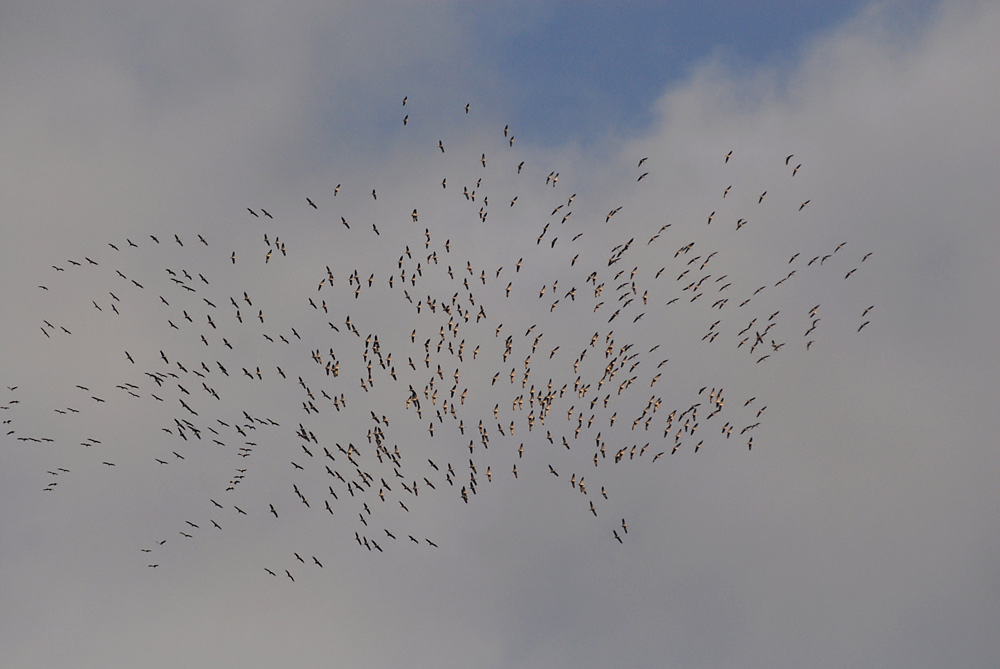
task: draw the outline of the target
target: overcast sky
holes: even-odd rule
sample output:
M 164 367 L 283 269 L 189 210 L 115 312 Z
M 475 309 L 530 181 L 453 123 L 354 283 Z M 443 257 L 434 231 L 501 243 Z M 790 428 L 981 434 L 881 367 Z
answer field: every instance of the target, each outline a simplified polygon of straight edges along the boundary
M 696 10 L 645 3 L 609 12 L 602 3 L 441 3 L 222 3 L 17 5 L 0 8 L 0 205 L 3 209 L 0 500 L 0 665 L 21 667 L 338 666 L 984 667 L 1000 658 L 1000 525 L 994 407 L 1000 394 L 997 206 L 1000 12 L 990 2 L 844 3 L 823 11 L 781 1 L 750 11 L 741 3 L 705 3 Z

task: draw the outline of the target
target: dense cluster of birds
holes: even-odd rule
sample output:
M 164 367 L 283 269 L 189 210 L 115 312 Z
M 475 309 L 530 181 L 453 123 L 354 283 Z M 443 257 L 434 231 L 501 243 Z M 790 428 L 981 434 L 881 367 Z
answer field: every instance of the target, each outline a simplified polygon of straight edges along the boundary
M 125 236 L 51 265 L 51 278 L 38 287 L 46 297 L 63 292 L 88 309 L 55 312 L 31 327 L 64 356 L 84 329 L 116 349 L 103 377 L 73 379 L 68 398 L 45 410 L 52 419 L 26 430 L 18 423 L 19 387 L 8 386 L 4 403 L 6 435 L 27 444 L 82 449 L 93 466 L 120 474 L 124 468 L 215 467 L 216 486 L 204 495 L 199 516 L 180 520 L 169 532 L 185 541 L 248 518 L 334 517 L 344 536 L 363 550 L 383 552 L 401 544 L 437 549 L 435 537 L 415 536 L 410 519 L 424 500 L 445 498 L 469 505 L 498 478 L 544 480 L 578 496 L 580 508 L 614 544 L 628 542 L 629 524 L 616 507 L 605 476 L 613 468 L 658 467 L 677 453 L 723 448 L 751 452 L 766 412 L 765 401 L 671 369 L 696 346 L 725 346 L 743 375 L 759 374 L 792 349 L 803 355 L 823 336 L 826 312 L 821 300 L 785 290 L 805 274 L 821 275 L 824 287 L 852 278 L 872 255 L 821 241 L 793 253 L 783 265 L 753 268 L 770 280 L 751 284 L 743 278 L 752 262 L 740 245 L 770 192 L 790 190 L 803 166 L 793 155 L 775 157 L 784 178 L 758 193 L 722 183 L 716 205 L 697 220 L 629 216 L 626 204 L 579 214 L 558 170 L 538 169 L 518 157 L 508 125 L 497 159 L 478 149 L 461 173 L 441 175 L 439 197 L 457 210 L 462 227 L 450 227 L 442 215 L 409 201 L 402 216 L 363 213 L 386 197 L 378 188 L 332 185 L 327 193 L 303 196 L 297 212 L 256 205 L 240 210 L 253 231 L 237 238 L 205 229 L 193 236 L 171 232 Z M 266 574 L 295 580 L 296 570 L 323 567 L 324 558 L 296 549 L 283 565 L 265 565 Z M 327 265 L 316 242 L 290 222 L 304 221 L 336 239 L 347 255 Z M 118 444 L 108 416 L 128 417 L 150 436 L 146 445 Z M 656 160 L 642 157 L 630 178 L 642 189 L 655 179 Z M 42 490 L 54 494 L 74 469 L 55 464 Z M 167 539 L 162 535 L 141 548 L 153 569 Z M 806 216 L 811 200 L 805 197 L 770 218 Z M 867 327 L 874 304 L 856 310 L 856 332 Z M 448 145 L 440 139 L 429 147 L 428 172 Z M 270 477 L 281 482 L 245 493 L 250 480 Z M 723 174 L 738 157 L 731 151 L 716 158 Z M 414 126 L 404 97 L 403 126 Z M 738 217 L 725 208 L 740 197 Z

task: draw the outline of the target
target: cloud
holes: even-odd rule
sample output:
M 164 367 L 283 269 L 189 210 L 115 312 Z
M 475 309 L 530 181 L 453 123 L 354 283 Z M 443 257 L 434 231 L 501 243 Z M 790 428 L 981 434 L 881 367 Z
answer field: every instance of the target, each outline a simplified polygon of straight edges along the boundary
M 982 621 L 996 618 L 992 571 L 996 458 L 987 419 L 998 379 L 986 335 L 996 329 L 992 176 L 996 152 L 996 10 L 985 3 L 948 4 L 900 25 L 893 4 L 876 5 L 810 44 L 795 61 L 746 70 L 718 55 L 670 86 L 654 107 L 655 121 L 633 134 L 551 147 L 503 137 L 505 104 L 475 79 L 495 76 L 449 4 L 426 9 L 301 6 L 280 12 L 245 7 L 72 11 L 50 16 L 8 8 L 0 53 L 21 65 L 4 73 L 0 139 L 11 157 L 1 176 L 6 213 L 4 324 L 5 412 L 15 433 L 5 443 L 3 530 L 7 599 L 1 655 L 11 664 L 134 666 L 208 658 L 214 663 L 386 665 L 426 657 L 438 665 L 549 666 L 573 663 L 690 666 L 842 664 L 981 665 L 997 650 Z M 388 464 L 378 470 L 392 488 L 386 507 L 370 489 L 356 498 L 318 466 L 327 445 L 344 477 L 359 484 L 335 444 L 357 446 L 366 467 L 378 467 L 368 430 L 389 433 L 420 496 L 403 493 Z M 698 400 L 700 427 L 674 456 L 659 412 L 650 430 L 629 428 L 652 394 L 679 413 Z M 638 353 L 600 390 L 609 407 L 574 396 L 570 365 L 586 349 L 581 371 L 595 378 L 626 342 Z M 531 354 L 529 387 L 569 386 L 544 424 L 520 380 Z M 424 404 L 421 419 L 403 407 L 409 393 L 380 367 L 369 332 Z M 343 370 L 335 383 L 306 354 L 332 348 Z M 468 387 L 462 435 L 444 409 Z M 242 412 L 279 422 L 237 437 Z M 745 352 L 775 311 L 759 365 Z M 710 420 L 708 393 L 725 388 L 725 412 Z M 299 422 L 318 432 L 310 457 L 295 434 Z M 457 492 L 470 484 L 470 455 L 479 489 L 465 505 Z M 692 303 L 684 271 L 710 288 Z M 336 411 L 319 389 L 345 393 L 347 408 Z M 355 530 L 389 550 L 368 552 L 355 543 Z M 331 483 L 339 489 L 336 514 L 322 509 Z M 322 413 L 305 412 L 302 375 Z M 163 390 L 142 371 L 176 372 Z M 202 426 L 181 440 L 175 418 Z M 440 391 L 435 404 L 422 391 L 432 374 Z M 454 487 L 427 460 L 456 469 Z M 608 464 L 592 465 L 601 431 Z M 731 440 L 721 436 L 719 419 L 737 423 Z M 491 437 L 488 450 L 478 441 L 480 417 Z M 596 421 L 572 436 L 580 412 Z M 52 444 L 12 440 L 51 435 Z M 637 388 L 615 393 L 634 374 Z M 568 477 L 590 483 L 584 496 Z

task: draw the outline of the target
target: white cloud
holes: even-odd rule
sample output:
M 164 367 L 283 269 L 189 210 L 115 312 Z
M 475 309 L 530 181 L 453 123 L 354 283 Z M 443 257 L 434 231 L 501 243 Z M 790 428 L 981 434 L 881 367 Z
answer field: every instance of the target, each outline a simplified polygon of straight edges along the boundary
M 637 137 L 552 149 L 505 143 L 503 109 L 463 108 L 479 89 L 474 39 L 457 31 L 449 4 L 421 10 L 324 7 L 260 13 L 246 9 L 69 13 L 48 17 L 9 10 L 0 55 L 22 64 L 3 75 L 0 138 L 8 156 L 0 188 L 9 222 L 4 250 L 4 324 L 5 401 L 16 435 L 54 435 L 56 446 L 6 440 L 4 542 L 0 555 L 9 578 L 0 645 L 5 663 L 57 666 L 173 666 L 186 660 L 261 666 L 316 663 L 333 656 L 349 666 L 394 664 L 420 657 L 439 665 L 552 666 L 570 661 L 624 666 L 844 665 L 982 666 L 997 644 L 981 621 L 996 618 L 990 556 L 996 459 L 988 426 L 998 376 L 988 337 L 997 327 L 992 183 L 996 151 L 997 11 L 984 2 L 942 6 L 921 24 L 898 26 L 891 5 L 877 6 L 814 44 L 796 64 L 746 73 L 716 58 L 663 95 L 656 123 Z M 353 543 L 359 505 L 339 486 L 345 512 L 330 519 L 321 506 L 327 474 L 296 474 L 298 421 L 321 427 L 323 445 L 354 443 L 371 459 L 369 410 L 386 416 L 413 478 L 438 480 L 438 495 L 425 486 L 408 515 L 373 498 L 372 539 L 389 526 L 401 530 L 390 551 L 370 554 Z M 159 432 L 184 417 L 171 386 L 164 408 L 149 398 L 161 348 L 175 361 L 225 361 L 232 376 L 178 377 L 207 426 L 214 404 L 199 385 L 219 387 L 224 414 L 274 415 L 282 424 L 230 442 L 256 441 L 247 477 L 233 493 L 218 490 L 236 471 L 232 450 Z M 613 396 L 608 411 L 567 395 L 532 432 L 510 404 L 535 335 L 541 334 L 529 385 L 573 383 L 565 369 L 597 330 L 601 341 L 585 360 L 599 376 L 606 331 L 644 353 L 637 373 L 625 366 L 601 392 Z M 358 388 L 366 333 L 377 333 L 403 379 L 420 389 L 440 362 L 442 399 L 460 367 L 466 435 L 430 438 L 425 429 L 436 404 L 418 421 L 399 408 L 407 393 L 381 376 L 369 394 Z M 466 276 L 488 323 L 463 322 L 451 343 L 483 347 L 475 364 L 443 355 L 423 370 L 423 339 L 436 341 L 445 318 L 416 310 L 385 282 L 406 245 L 422 269 L 412 300 L 448 302 Z M 659 412 L 649 432 L 627 430 L 653 392 L 683 411 L 702 385 L 726 388 L 726 414 L 746 426 L 766 403 L 761 427 L 727 442 L 703 404 L 699 433 L 671 458 Z M 349 412 L 302 413 L 299 386 L 276 376 L 278 365 L 334 390 L 301 351 L 333 347 L 342 361 Z M 466 442 L 481 416 L 491 433 L 490 450 L 477 449 L 479 491 L 467 506 L 422 460 L 450 461 L 468 486 Z M 777 326 L 764 337 L 788 343 L 760 366 L 737 347 L 739 329 L 778 310 Z M 678 275 L 730 274 L 729 305 L 691 304 Z M 609 452 L 650 441 L 647 454 L 595 469 L 590 461 L 599 425 Z M 569 403 L 596 420 L 569 452 L 559 443 Z M 637 266 L 635 302 L 610 326 L 622 282 Z M 265 326 L 237 325 L 228 296 L 253 299 L 240 313 L 249 322 L 266 309 Z M 654 342 L 669 361 L 656 388 L 649 388 Z M 167 269 L 192 272 L 197 298 L 168 281 Z M 593 313 L 592 269 L 606 285 L 601 309 Z M 815 303 L 821 303 L 813 350 L 803 346 Z M 265 263 L 264 232 L 289 248 Z M 617 384 L 634 373 L 644 386 L 617 399 Z M 133 377 L 143 381 L 138 400 L 114 386 Z M 636 238 L 619 263 L 607 267 L 611 248 Z M 610 535 L 622 515 L 630 522 L 624 545 Z M 647 286 L 652 299 L 640 324 L 631 324 Z M 568 487 L 570 474 L 591 482 L 586 497 Z M 297 563 L 291 551 L 323 560 L 324 570 Z M 499 437 L 494 424 L 516 421 L 514 440 Z M 190 542 L 177 534 L 187 519 L 201 525 Z M 308 308 L 307 298 L 330 299 L 331 314 Z M 515 337 L 511 359 L 498 363 L 507 333 Z M 265 381 L 246 379 L 240 368 L 260 365 Z M 149 545 L 160 566 L 149 570 L 139 549 Z M 315 290 L 329 263 L 336 286 Z M 293 482 L 312 499 L 308 510 L 294 497 Z M 246 207 L 273 211 L 275 220 L 252 217 Z M 556 189 L 542 183 L 550 170 L 561 173 Z M 700 340 L 718 318 L 719 340 Z M 60 463 L 56 491 L 41 492 Z M 361 297 L 346 278 L 357 267 Z M 489 196 L 487 225 L 475 214 Z M 363 337 L 345 332 L 348 313 Z M 76 404 L 80 417 L 51 411 Z

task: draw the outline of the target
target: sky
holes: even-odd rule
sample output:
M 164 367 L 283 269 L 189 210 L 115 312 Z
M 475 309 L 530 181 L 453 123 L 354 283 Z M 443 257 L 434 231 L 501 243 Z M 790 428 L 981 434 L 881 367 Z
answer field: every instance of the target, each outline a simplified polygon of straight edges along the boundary
M 987 2 L 770 3 L 751 12 L 740 3 L 638 3 L 610 11 L 601 3 L 440 3 L 113 3 L 18 5 L 0 8 L 0 190 L 6 242 L 0 246 L 0 414 L 0 665 L 53 667 L 336 666 L 980 667 L 996 664 L 1000 589 L 995 398 L 1000 396 L 1000 363 L 991 343 L 999 322 L 996 208 L 999 9 Z

